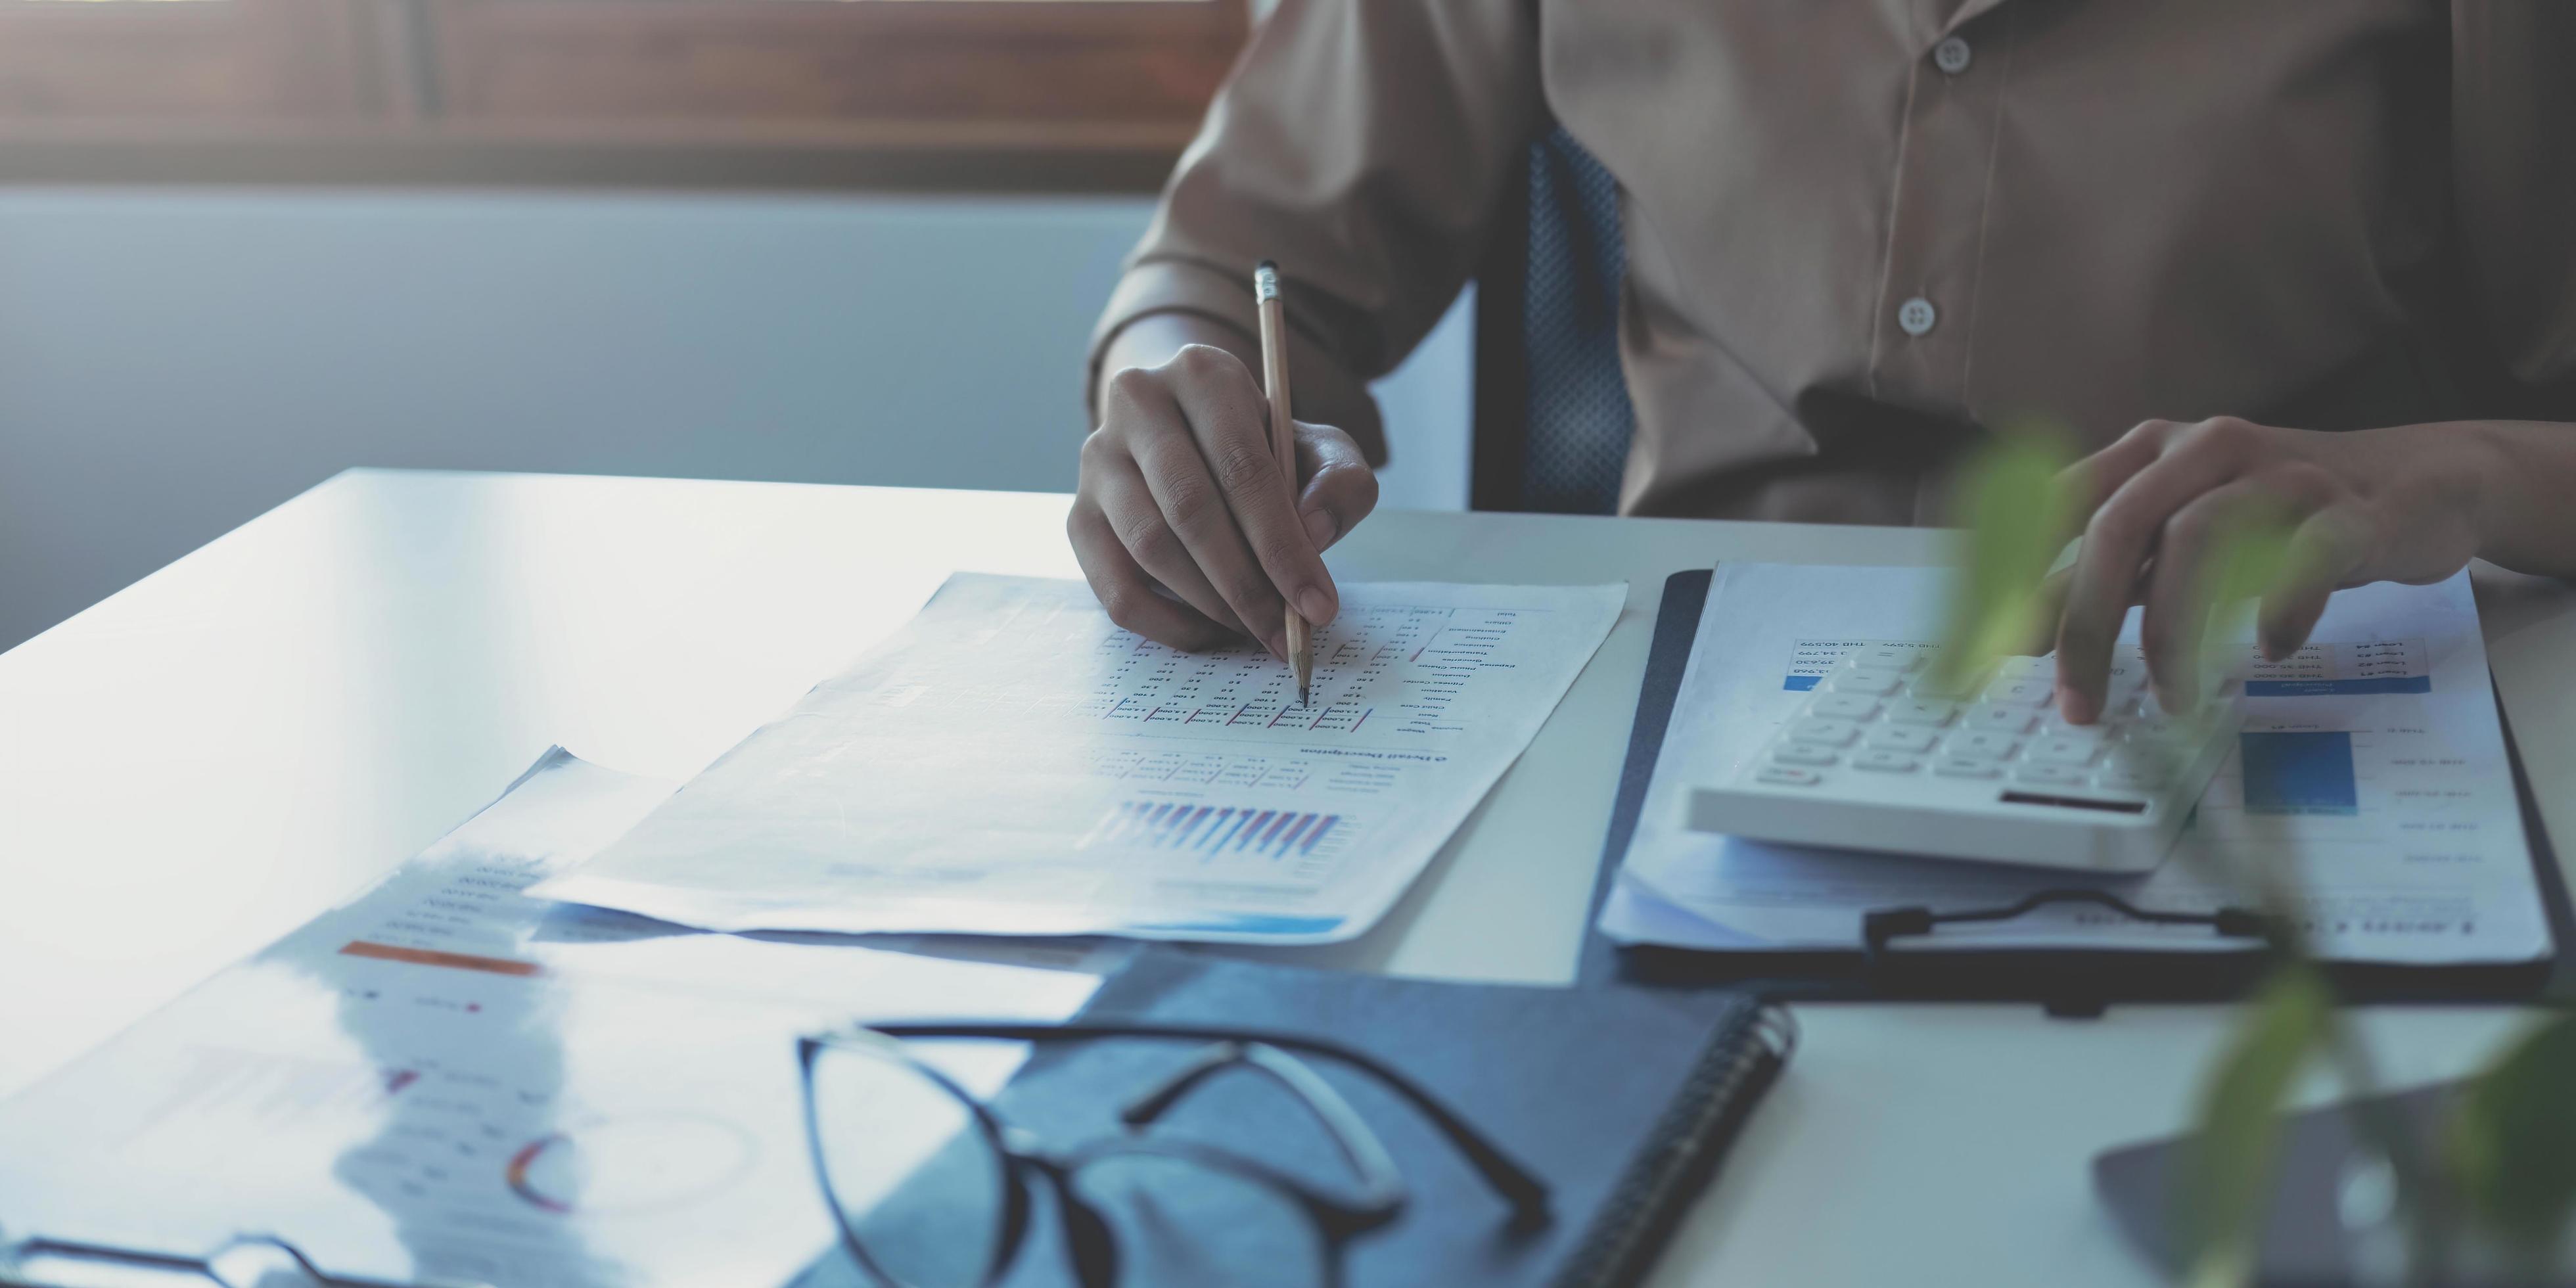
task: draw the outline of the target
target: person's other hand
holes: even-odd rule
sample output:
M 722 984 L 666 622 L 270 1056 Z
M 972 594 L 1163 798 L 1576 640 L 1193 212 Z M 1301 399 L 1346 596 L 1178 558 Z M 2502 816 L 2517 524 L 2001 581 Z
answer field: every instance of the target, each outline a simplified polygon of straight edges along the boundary
M 1283 615 L 1288 602 L 1318 626 L 1338 613 L 1338 590 L 1319 555 L 1373 510 L 1379 486 L 1357 443 L 1336 427 L 1294 422 L 1299 483 L 1293 503 L 1267 438 L 1268 406 L 1256 376 L 1236 355 L 1208 344 L 1188 344 L 1157 367 L 1127 366 L 1107 376 L 1099 394 L 1100 423 L 1082 446 L 1078 491 L 1067 524 L 1073 549 L 1097 598 L 1116 624 L 1172 647 L 1197 651 L 1247 636 L 1284 657 Z
M 2101 715 L 2112 652 L 2130 605 L 2143 603 L 2141 641 L 2157 698 L 2169 710 L 2186 710 L 2198 699 L 2195 661 L 2211 605 L 2204 590 L 2220 540 L 2248 519 L 2281 523 L 2291 532 L 2285 576 L 2262 599 L 2255 619 L 2263 655 L 2277 661 L 2302 648 L 2335 589 L 2380 580 L 2427 583 L 2444 579 L 2478 553 L 2479 443 L 2453 426 L 2416 426 L 2338 433 L 2283 429 L 2221 417 L 2194 423 L 2147 421 L 2062 475 L 2086 518 L 2080 555 L 2048 588 L 2064 600 L 2057 633 L 2057 703 L 2066 720 L 2086 724 Z

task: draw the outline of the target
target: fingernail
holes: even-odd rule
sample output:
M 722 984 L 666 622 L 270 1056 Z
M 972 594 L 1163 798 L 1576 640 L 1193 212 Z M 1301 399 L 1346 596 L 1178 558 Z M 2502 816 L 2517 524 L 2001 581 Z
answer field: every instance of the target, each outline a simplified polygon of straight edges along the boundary
M 1338 534 L 1338 525 L 1330 514 L 1320 509 L 1308 513 L 1304 520 L 1304 527 L 1312 545 L 1319 551 L 1328 547 Z
M 1298 593 L 1297 602 L 1300 614 L 1310 623 L 1319 625 L 1328 622 L 1333 615 L 1333 602 L 1320 588 L 1310 586 Z
M 2056 692 L 2061 715 L 2070 723 L 2080 725 L 2093 723 L 2098 714 L 2093 702 L 2082 693 L 2072 688 L 2060 687 Z

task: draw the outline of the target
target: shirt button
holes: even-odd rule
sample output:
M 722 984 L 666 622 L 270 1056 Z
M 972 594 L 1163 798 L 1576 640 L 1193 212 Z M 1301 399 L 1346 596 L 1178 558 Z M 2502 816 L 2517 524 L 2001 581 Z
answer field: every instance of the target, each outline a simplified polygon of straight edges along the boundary
M 1904 301 L 1897 310 L 1898 325 L 1909 336 L 1923 336 L 1933 329 L 1937 321 L 1937 311 L 1931 302 L 1921 297 L 1915 297 Z
M 1971 48 L 1965 40 L 1955 35 L 1938 42 L 1933 51 L 1933 60 L 1937 68 L 1945 74 L 1956 76 L 1969 68 L 1973 56 Z

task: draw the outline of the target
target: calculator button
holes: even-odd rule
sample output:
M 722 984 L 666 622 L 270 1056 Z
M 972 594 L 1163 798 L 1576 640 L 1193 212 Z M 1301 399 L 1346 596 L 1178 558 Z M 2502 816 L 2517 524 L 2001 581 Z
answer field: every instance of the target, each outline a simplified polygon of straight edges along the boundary
M 1829 693 L 1818 697 L 1807 707 L 1807 714 L 1817 717 L 1850 720 L 1866 720 L 1877 712 L 1879 704 L 1875 699 L 1865 694 L 1851 693 Z
M 2123 726 L 2118 732 L 2119 739 L 2127 744 L 2154 749 L 2169 749 L 2181 743 L 2181 731 L 2168 722 L 2159 720 L 2140 720 Z
M 1929 698 L 1902 698 L 1889 703 L 1887 720 L 1899 724 L 1937 727 L 1948 723 L 1957 710 L 1957 704 L 1948 700 Z
M 2011 705 L 2034 706 L 2048 701 L 2053 695 L 2053 686 L 2045 681 L 2027 679 L 2004 679 L 1990 685 L 1983 695 L 1986 702 Z
M 1884 695 L 1895 692 L 1901 679 L 1896 673 L 1870 669 L 1851 669 L 1837 672 L 1828 681 L 1828 687 L 1835 692 L 1876 695 Z
M 1785 743 L 1773 749 L 1771 756 L 1774 763 L 1805 766 L 1831 766 L 1837 762 L 1837 754 L 1829 749 L 1809 744 Z
M 1856 727 L 1848 721 L 1831 719 L 1808 719 L 1793 723 L 1788 732 L 1789 740 L 1797 742 L 1833 746 L 1844 746 L 1852 742 L 1857 733 Z
M 1857 769 L 1893 773 L 1911 772 L 1918 768 L 1920 763 L 1915 757 L 1891 750 L 1869 750 L 1855 754 L 1852 759 L 1852 766 Z
M 1982 705 L 1967 711 L 1962 721 L 1963 727 L 2013 735 L 2021 734 L 2030 730 L 2035 722 L 2034 712 L 2025 707 L 1989 705 Z
M 1935 740 L 1933 732 L 1925 728 L 1900 725 L 1882 725 L 1872 729 L 1865 737 L 1866 744 L 1873 748 L 1914 753 L 1929 752 Z
M 1941 776 L 1959 778 L 1992 779 L 1998 776 L 1999 768 L 1995 762 L 1983 758 L 1952 756 L 1946 756 L 1934 760 L 1932 767 L 1934 773 Z
M 2115 766 L 2101 770 L 2094 777 L 2094 784 L 2098 787 L 2108 790 L 2144 793 L 2153 791 L 2162 784 L 2162 776 L 2151 773 L 2142 773 L 2135 769 Z
M 2136 722 L 2141 716 L 2141 705 L 2135 697 L 2123 698 L 2115 694 L 2106 699 L 2097 718 L 2097 723 L 2103 726 L 2126 725 Z
M 2002 678 L 2016 680 L 2053 678 L 2055 663 L 2054 655 L 2016 655 L 2002 659 L 1997 671 Z
M 1922 654 L 1920 650 L 1879 647 L 1857 649 L 1845 658 L 1845 666 L 1873 668 L 1909 672 L 1921 666 Z
M 1928 668 L 1914 677 L 1907 686 L 1910 694 L 1920 697 L 1945 699 L 1962 697 L 1976 688 L 1983 677 L 1971 676 L 1954 680 L 1944 678 L 1937 668 Z
M 1770 784 L 1798 786 L 1812 786 L 1821 782 L 1821 776 L 1812 770 L 1788 766 L 1765 766 L 1756 773 L 1757 781 Z
M 2016 739 L 2007 735 L 1988 731 L 1972 730 L 1953 734 L 1944 742 L 1943 751 L 1949 755 L 1999 760 L 2012 754 L 2018 744 Z
M 2085 766 L 2091 763 L 2100 750 L 2100 743 L 2096 739 L 2068 736 L 2038 738 L 2032 743 L 2026 757 L 2035 762 L 2071 766 Z
M 2013 774 L 2015 781 L 2026 784 L 2044 786 L 2079 786 L 2087 783 L 2089 776 L 2079 770 L 2064 765 L 2044 764 L 2026 764 L 2016 767 Z

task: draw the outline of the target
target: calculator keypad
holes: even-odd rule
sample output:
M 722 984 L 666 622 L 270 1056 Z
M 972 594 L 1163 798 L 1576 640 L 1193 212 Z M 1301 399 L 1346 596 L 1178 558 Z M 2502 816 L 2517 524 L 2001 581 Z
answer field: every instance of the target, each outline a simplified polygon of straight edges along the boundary
M 1936 735 L 1930 730 L 1918 726 L 1899 724 L 1885 724 L 1870 727 L 1863 740 L 1870 748 L 1915 753 L 1923 753 L 1932 750 Z
M 2036 726 L 2037 715 L 2031 708 L 2001 704 L 1984 704 L 1971 708 L 1965 715 L 1961 723 L 1966 727 L 2008 735 L 2024 734 Z
M 1798 717 L 1789 723 L 1754 772 L 1758 781 L 1788 786 L 1816 786 L 1841 769 L 1859 771 L 1871 778 L 1927 774 L 1946 779 L 1989 781 L 2052 791 L 2077 790 L 2135 798 L 2164 786 L 2167 756 L 2143 753 L 2170 751 L 2184 734 L 2142 694 L 2134 674 L 2115 681 L 2100 724 L 2071 726 L 2054 711 L 2053 659 L 2043 657 L 2008 658 L 1989 675 L 1962 682 L 1942 678 L 1922 650 L 1872 647 L 1855 650 L 1824 676 Z
M 1808 713 L 1812 716 L 1848 720 L 1867 720 L 1879 713 L 1880 703 L 1874 698 L 1864 694 L 1846 693 L 1830 693 L 1818 697 L 1808 705 Z
M 1793 723 L 1788 732 L 1789 741 L 1826 746 L 1847 746 L 1857 737 L 1857 728 L 1851 721 L 1838 719 L 1807 719 Z
M 2018 739 L 2003 733 L 1980 730 L 1971 730 L 1953 734 L 1944 744 L 1944 751 L 1954 756 L 2000 760 L 2010 757 L 2019 747 Z
M 1833 692 L 1848 694 L 1885 695 L 1896 692 L 1902 682 L 1902 677 L 1896 672 L 1871 669 L 1846 669 L 1835 672 L 1827 684 Z
M 1905 697 L 1890 703 L 1885 718 L 1894 723 L 1938 728 L 1949 723 L 1957 712 L 1958 703 L 1936 698 Z

